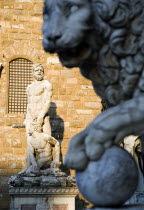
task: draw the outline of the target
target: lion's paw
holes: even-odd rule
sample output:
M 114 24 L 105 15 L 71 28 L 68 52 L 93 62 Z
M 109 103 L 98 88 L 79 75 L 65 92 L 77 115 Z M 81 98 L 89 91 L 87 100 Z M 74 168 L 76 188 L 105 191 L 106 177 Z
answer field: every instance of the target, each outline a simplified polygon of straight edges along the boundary
M 113 140 L 108 140 L 108 135 L 102 130 L 99 129 L 95 130 L 97 129 L 92 129 L 86 137 L 85 140 L 85 149 L 87 157 L 92 161 L 96 161 L 96 160 L 100 159 L 100 158 L 103 154 L 107 148 L 111 147 L 112 143 L 113 145 Z
M 113 143 L 114 135 L 115 135 L 114 132 L 110 132 L 103 130 L 99 128 L 95 129 L 96 128 L 92 128 L 86 131 L 85 133 L 86 130 L 83 131 L 72 138 L 69 144 L 68 152 L 67 152 L 64 163 L 68 168 L 79 170 L 84 170 L 86 167 L 89 161 L 94 161 L 99 160 L 107 148 L 111 147 Z

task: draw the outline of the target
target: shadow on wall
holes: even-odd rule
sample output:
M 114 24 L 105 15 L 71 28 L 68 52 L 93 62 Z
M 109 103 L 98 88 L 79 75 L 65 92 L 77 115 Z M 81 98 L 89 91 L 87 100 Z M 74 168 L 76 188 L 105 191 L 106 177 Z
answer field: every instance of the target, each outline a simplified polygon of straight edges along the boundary
M 56 109 L 57 107 L 55 103 L 53 102 L 51 102 L 50 108 L 48 113 L 50 117 L 50 123 L 52 132 L 52 136 L 59 141 L 60 145 L 62 143 L 64 132 L 64 122 L 62 118 L 58 115 L 57 114 Z M 60 167 L 61 170 L 66 172 L 69 176 L 70 172 L 69 169 L 68 169 L 62 164 Z M 63 160 L 62 153 L 60 150 L 60 159 L 63 164 Z
M 52 132 L 52 136 L 55 138 L 61 143 L 63 139 L 64 131 L 64 122 L 62 118 L 58 115 L 57 116 L 56 109 L 57 108 L 55 103 L 53 102 L 51 102 L 50 108 L 48 114 L 49 112 L 50 118 L 50 123 Z
M 0 63 L 0 79 L 1 77 L 3 68 L 4 68 L 2 65 L 2 63 Z

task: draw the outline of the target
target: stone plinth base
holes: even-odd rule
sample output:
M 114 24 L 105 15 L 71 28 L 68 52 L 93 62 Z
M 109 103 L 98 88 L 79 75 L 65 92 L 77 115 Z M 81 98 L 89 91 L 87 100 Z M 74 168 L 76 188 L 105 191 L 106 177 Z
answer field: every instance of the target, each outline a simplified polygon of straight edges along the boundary
M 87 210 L 144 210 L 144 205 L 125 205 L 125 206 L 114 208 L 109 208 L 111 207 L 107 208 L 102 208 L 98 207 L 89 209 L 84 209 Z
M 28 188 L 26 187 L 11 187 L 9 191 L 11 198 L 11 203 L 10 210 L 75 210 L 75 197 L 78 193 L 78 189 L 75 187 L 64 187 L 66 188 L 58 187 L 47 188 L 35 187 Z

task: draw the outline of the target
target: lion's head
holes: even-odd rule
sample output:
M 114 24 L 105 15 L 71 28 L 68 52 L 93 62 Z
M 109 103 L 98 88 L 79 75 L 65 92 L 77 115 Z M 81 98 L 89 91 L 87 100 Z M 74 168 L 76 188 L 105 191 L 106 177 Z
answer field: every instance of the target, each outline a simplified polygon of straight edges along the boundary
M 144 20 L 144 4 L 143 0 L 46 0 L 44 8 L 44 18 L 43 31 L 44 35 L 43 44 L 45 50 L 52 53 L 55 52 L 59 55 L 60 60 L 65 67 L 80 67 L 81 73 L 92 81 L 95 89 L 98 94 L 111 105 L 115 105 L 122 101 L 132 97 L 136 88 L 140 76 L 139 72 L 143 71 L 144 59 Z
M 90 42 L 92 42 L 91 34 L 92 26 L 92 20 L 91 5 L 89 4 L 89 0 L 46 0 L 45 2 L 43 14 L 44 18 L 43 31 L 44 36 L 43 40 L 43 44 L 45 51 L 52 53 L 57 52 L 63 65 L 69 67 L 79 66 L 81 62 L 89 57 L 92 51 L 92 47 L 90 46 Z
M 46 51 L 52 53 L 56 52 L 59 56 L 60 60 L 64 66 L 69 67 L 80 67 L 84 64 L 91 63 L 97 59 L 103 46 L 107 45 L 108 50 L 103 51 L 110 51 L 115 54 L 120 55 L 125 55 L 127 50 L 122 49 L 123 43 L 127 38 L 127 34 L 126 30 L 129 29 L 130 18 L 132 20 L 140 11 L 141 7 L 137 4 L 140 0 L 129 1 L 129 0 L 64 0 L 45 0 L 45 3 L 43 13 L 44 20 L 43 27 L 43 32 L 44 36 L 43 41 L 43 46 Z M 135 10 L 130 9 L 131 5 Z M 132 48 L 128 50 L 131 52 Z

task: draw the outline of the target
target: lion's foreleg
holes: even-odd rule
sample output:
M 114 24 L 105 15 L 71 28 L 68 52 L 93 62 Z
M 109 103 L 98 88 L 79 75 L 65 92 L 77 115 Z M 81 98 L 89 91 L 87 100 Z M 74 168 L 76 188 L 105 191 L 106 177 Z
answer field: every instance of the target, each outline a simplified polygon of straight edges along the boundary
M 93 160 L 98 160 L 104 152 L 106 148 L 110 147 L 112 144 L 116 144 L 120 142 L 125 136 L 132 134 L 136 134 L 142 131 L 144 126 L 144 110 L 143 106 L 144 102 L 144 96 L 140 96 L 140 97 L 132 99 L 105 111 L 95 118 L 91 124 L 83 131 L 71 139 L 69 146 L 68 152 L 66 156 L 65 162 L 68 167 L 78 169 L 83 169 L 87 166 L 88 159 Z
M 92 160 L 96 160 L 100 158 L 100 157 L 107 147 L 111 146 L 113 144 L 118 144 L 124 137 L 129 135 L 132 134 L 137 135 L 137 133 L 142 131 L 144 126 L 144 110 L 143 106 L 144 100 L 144 96 L 140 96 L 139 98 L 135 98 L 125 102 L 119 105 L 104 112 L 97 118 L 91 123 L 90 128 L 91 128 L 89 133 L 85 139 L 85 143 L 86 153 L 88 157 Z

